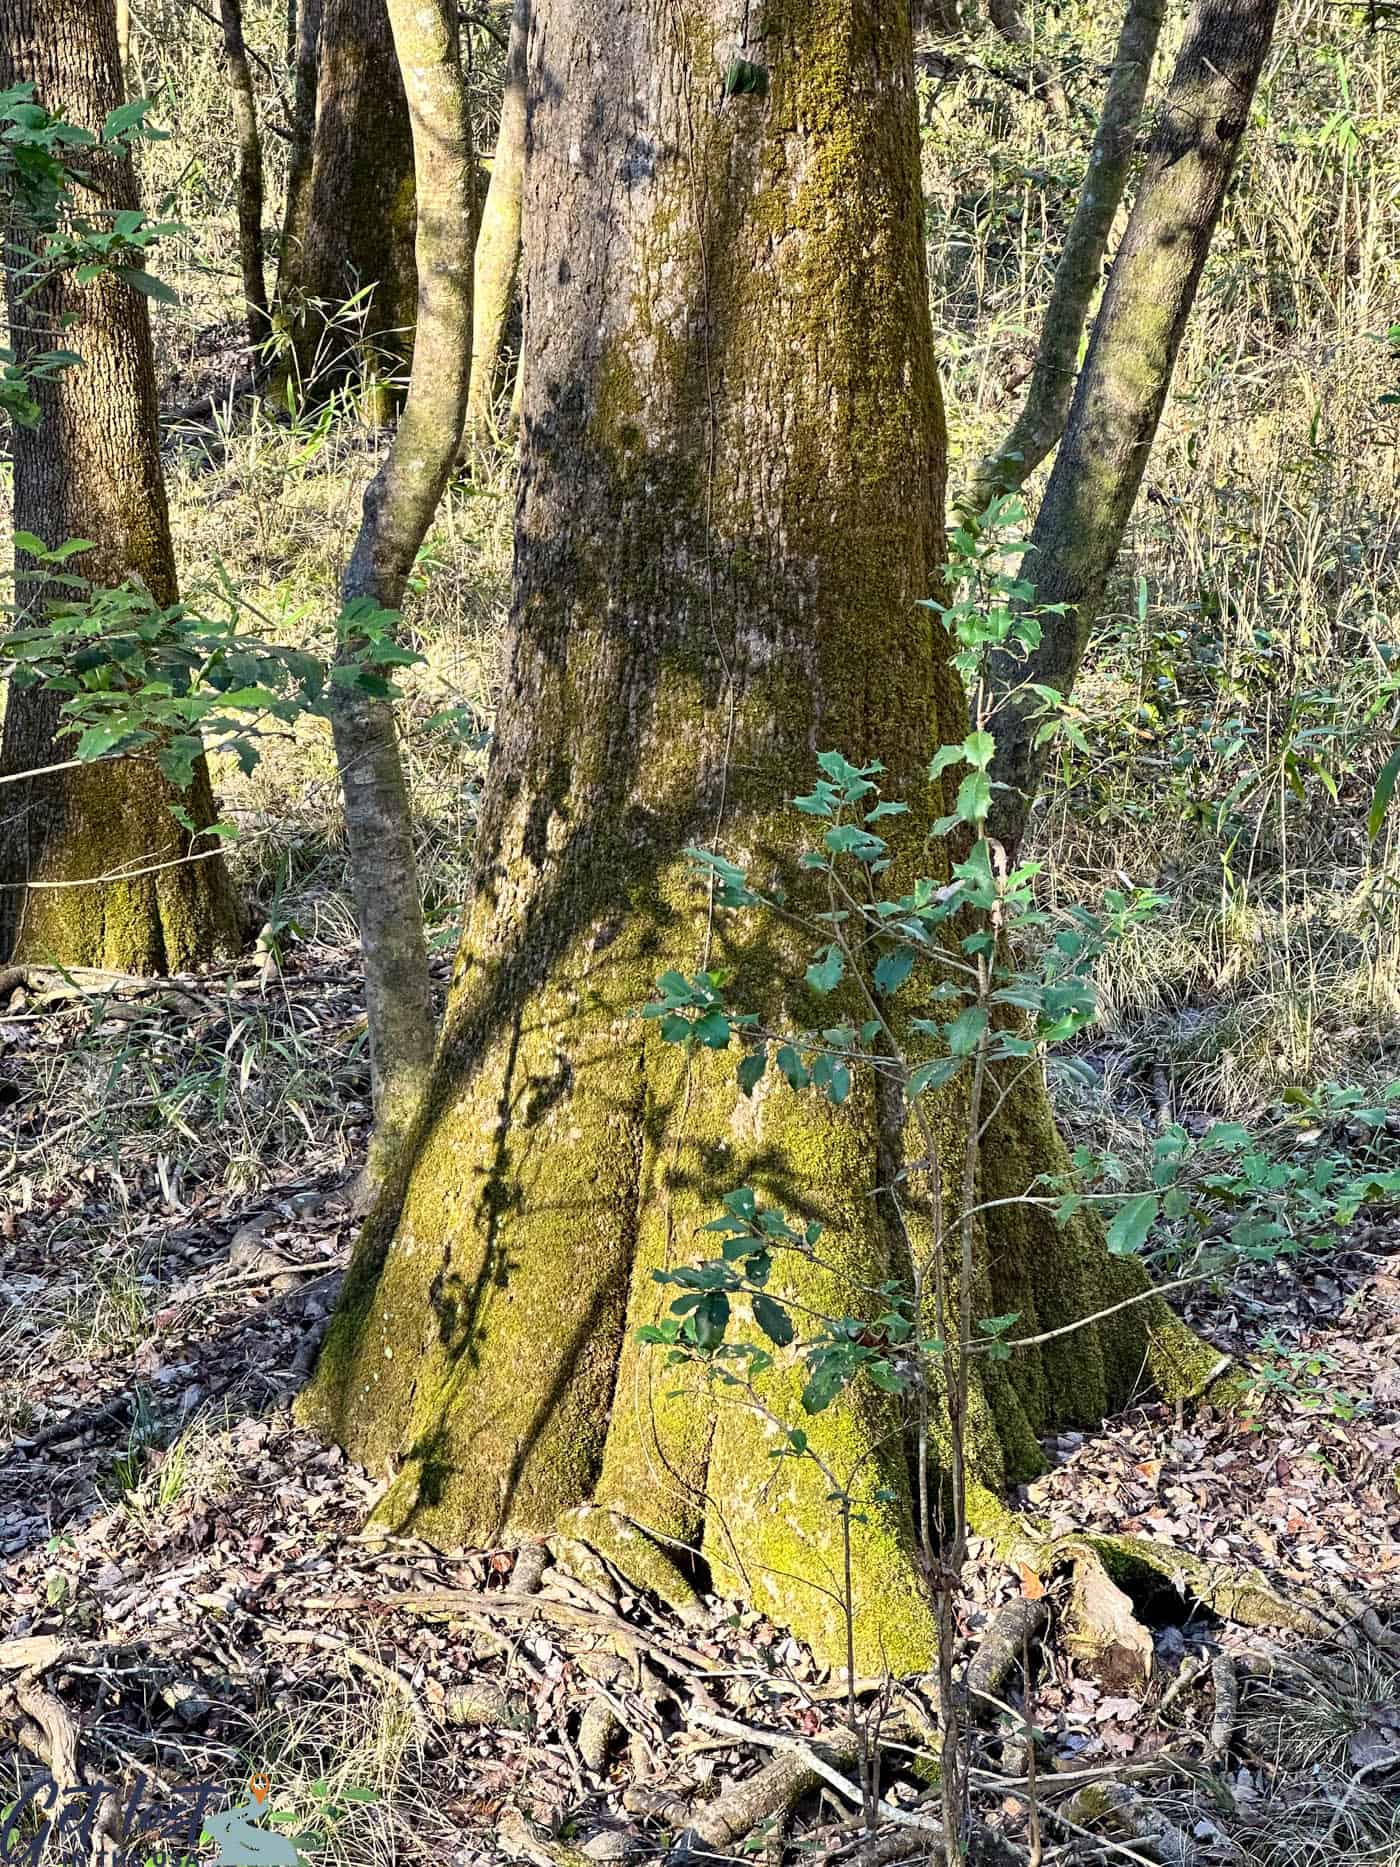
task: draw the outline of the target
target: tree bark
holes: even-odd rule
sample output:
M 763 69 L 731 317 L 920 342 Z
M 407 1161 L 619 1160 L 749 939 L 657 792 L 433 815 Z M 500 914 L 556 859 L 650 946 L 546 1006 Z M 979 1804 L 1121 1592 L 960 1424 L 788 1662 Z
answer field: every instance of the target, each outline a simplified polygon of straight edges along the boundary
M 388 0 L 395 45 L 408 102 L 417 172 L 417 330 L 409 391 L 393 444 L 365 496 L 363 521 L 341 586 L 343 604 L 369 597 L 382 608 L 399 609 L 410 570 L 454 465 L 461 437 L 468 381 L 472 309 L 471 235 L 475 208 L 475 170 L 468 105 L 460 62 L 455 0 Z M 409 798 L 399 755 L 392 705 L 354 688 L 337 689 L 332 724 L 342 785 L 365 975 L 376 1123 L 370 1182 L 379 1178 L 379 1162 L 398 1151 L 424 1088 L 433 1047 L 434 1029 Z
M 515 0 L 507 49 L 498 136 L 475 251 L 473 299 L 473 342 L 465 437 L 468 448 L 477 448 L 489 439 L 493 430 L 497 387 L 506 326 L 518 284 L 526 126 L 525 83 L 526 49 L 529 21 L 529 0 Z
M 839 1269 L 785 1271 L 784 1293 L 828 1316 L 856 1313 L 860 1286 L 907 1273 L 913 1244 L 887 1192 L 905 1156 L 900 1116 L 864 1084 L 839 1109 L 785 1091 L 739 1095 L 732 1056 L 665 1046 L 638 1012 L 663 968 L 732 967 L 741 999 L 768 1021 L 822 1022 L 782 926 L 711 915 L 682 853 L 696 839 L 801 892 L 800 821 L 787 805 L 825 746 L 886 763 L 899 873 L 944 857 L 925 841 L 944 798 L 927 774 L 931 749 L 965 730 L 962 698 L 926 596 L 942 555 L 945 429 L 929 322 L 908 0 L 783 0 L 746 39 L 739 0 L 708 0 L 682 17 L 664 0 L 536 0 L 524 212 L 526 382 L 510 662 L 477 838 L 475 888 L 429 1091 L 395 1175 L 366 1226 L 303 1415 L 396 1477 L 377 1515 L 450 1544 L 551 1529 L 591 1499 L 627 1544 L 627 1563 L 665 1592 L 666 1549 L 700 1550 L 720 1590 L 744 1594 L 844 1664 L 841 1525 L 810 1462 L 769 1457 L 777 1442 L 759 1417 L 662 1367 L 635 1337 L 665 1303 L 652 1270 L 702 1255 L 696 1237 L 726 1190 L 749 1183 L 769 1202 L 821 1221 Z M 844 1471 L 861 1458 L 852 1527 L 857 1667 L 927 1665 L 935 1624 L 915 1564 L 910 1463 L 893 1401 L 870 1390 L 808 1420 L 797 1411 L 798 1370 L 784 1366 L 770 1395 Z M 1054 1419 L 1097 1417 L 1185 1334 L 1156 1299 L 1006 1366 L 982 1359 L 974 1399 L 978 1478 L 994 1485 L 1037 1468 L 1036 1430 Z M 1083 1229 L 1010 1205 L 982 1246 L 977 1299 L 1054 1327 L 1142 1281 Z M 1027 1079 L 997 1117 L 981 1193 L 996 1200 L 1062 1159 L 1040 1082 Z M 770 87 L 722 100 L 725 72 L 736 56 L 767 67 Z M 951 1097 L 935 1117 L 955 1149 L 960 1115 Z
M 210 842 L 179 827 L 168 806 L 181 802 L 196 827 L 215 819 L 208 774 L 201 760 L 192 789 L 181 798 L 150 761 L 133 758 L 26 779 L 0 788 L 0 955 L 133 972 L 180 970 L 238 947 L 239 915 L 228 875 Z M 137 580 L 163 605 L 177 600 L 176 578 L 158 444 L 155 380 L 146 300 L 109 274 L 80 285 L 68 271 L 20 291 L 18 244 L 7 253 L 6 284 L 12 342 L 22 356 L 60 345 L 77 350 L 84 361 L 37 387 L 41 424 L 13 430 L 14 525 L 54 545 L 76 536 L 95 542 L 78 564 L 93 583 L 111 586 Z M 0 87 L 32 79 L 38 101 L 94 131 L 123 99 L 114 7 L 89 0 L 10 0 L 0 20 Z M 60 699 L 37 687 L 10 691 L 0 746 L 0 775 L 35 772 L 72 757 L 72 740 L 57 737 Z M 138 205 L 133 166 L 107 151 L 84 150 L 85 211 L 97 216 Z M 38 608 L 47 593 L 26 582 L 24 595 Z
M 238 212 L 239 248 L 249 342 L 255 353 L 261 348 L 271 330 L 264 266 L 263 239 L 264 182 L 261 139 L 257 119 L 256 97 L 244 35 L 241 0 L 219 0 L 219 10 L 238 144 Z
M 321 0 L 302 0 L 296 11 L 293 105 L 284 215 L 279 251 L 276 296 L 278 322 L 282 323 L 294 316 L 301 303 L 303 263 L 311 210 L 312 161 L 317 111 L 317 76 L 320 40 Z
M 1018 489 L 1051 451 L 1063 431 L 1072 398 L 1079 347 L 1092 298 L 1098 284 L 1110 232 L 1122 198 L 1165 11 L 1165 0 L 1129 0 L 1085 176 L 1057 269 L 1032 376 L 1021 412 L 1000 447 L 981 461 L 959 499 L 961 511 L 975 517 L 996 494 Z
M 395 385 L 406 377 L 412 354 L 415 295 L 413 142 L 407 102 L 394 51 L 386 0 L 322 0 L 309 214 L 304 238 L 301 279 L 305 306 L 298 324 L 296 355 L 303 388 L 335 386 L 360 371 L 366 381 L 373 415 L 387 414 L 400 398 Z
M 991 827 L 1010 850 L 1018 846 L 1046 761 L 1046 747 L 1035 745 L 1040 717 L 1034 696 L 1014 692 L 1029 680 L 1069 693 L 1096 620 L 1148 460 L 1178 352 L 1246 128 L 1253 96 L 1272 38 L 1278 0 L 1196 0 L 1161 112 L 1127 229 L 1117 253 L 1046 491 L 1035 521 L 1027 570 L 1040 605 L 1065 604 L 1064 614 L 1046 617 L 1041 643 L 1026 662 L 1003 656 L 994 672 L 1008 698 L 997 711 L 994 781 L 1008 788 L 998 793 Z

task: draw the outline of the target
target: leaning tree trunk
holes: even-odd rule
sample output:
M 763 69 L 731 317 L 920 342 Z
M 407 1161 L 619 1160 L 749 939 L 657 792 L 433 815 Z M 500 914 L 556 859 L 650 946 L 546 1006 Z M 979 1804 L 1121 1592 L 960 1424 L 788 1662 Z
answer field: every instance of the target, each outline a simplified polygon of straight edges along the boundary
M 230 881 L 211 840 L 180 828 L 169 808 L 179 803 L 196 827 L 215 819 L 208 774 L 201 760 L 190 792 L 180 797 L 149 760 L 135 758 L 39 775 L 0 787 L 0 954 L 137 973 L 182 969 L 236 947 L 239 921 Z M 23 234 L 15 227 L 5 275 L 12 342 L 21 357 L 60 345 L 78 351 L 83 361 L 36 388 L 41 423 L 13 431 L 14 524 L 52 546 L 75 537 L 95 542 L 78 564 L 92 582 L 110 586 L 137 579 L 163 605 L 176 601 L 177 587 L 158 443 L 156 393 L 147 305 L 143 296 L 108 274 L 80 285 L 71 272 L 58 273 L 34 288 L 17 278 Z M 86 0 L 8 0 L 0 21 L 0 88 L 32 79 L 38 101 L 85 127 L 97 129 L 123 98 L 114 7 Z M 72 739 L 58 737 L 59 699 L 38 688 L 11 689 L 5 713 L 0 775 L 38 772 L 72 757 Z M 94 149 L 77 152 L 90 179 L 84 209 L 95 218 L 138 205 L 131 161 Z M 26 582 L 25 600 L 37 610 L 46 592 Z
M 296 354 L 303 387 L 330 386 L 360 372 L 365 379 L 373 414 L 385 414 L 397 398 L 394 385 L 406 377 L 411 357 L 415 300 L 413 147 L 408 108 L 395 56 L 386 0 L 322 0 L 310 200 L 300 265 L 300 284 L 305 303 L 297 329 Z
M 524 225 L 526 382 L 511 657 L 477 844 L 475 890 L 429 1092 L 397 1177 L 368 1222 L 303 1415 L 396 1477 L 377 1514 L 442 1542 L 484 1541 L 572 1522 L 665 1590 L 664 1547 L 701 1550 L 719 1587 L 755 1601 L 843 1662 L 840 1524 L 810 1463 L 768 1457 L 777 1442 L 751 1411 L 679 1382 L 635 1341 L 663 1301 L 651 1271 L 703 1255 L 696 1230 L 737 1185 L 823 1221 L 840 1274 L 805 1269 L 787 1292 L 836 1317 L 860 1301 L 855 1288 L 906 1271 L 911 1245 L 885 1196 L 904 1144 L 896 1115 L 859 1089 L 839 1109 L 785 1092 L 739 1096 L 731 1058 L 665 1047 L 637 1013 L 663 968 L 734 967 L 742 1000 L 774 1022 L 821 1023 L 782 928 L 713 922 L 681 852 L 697 838 L 800 889 L 791 795 L 806 784 L 818 747 L 884 760 L 906 870 L 944 804 L 927 775 L 931 749 L 965 729 L 941 627 L 920 603 L 939 565 L 946 443 L 928 305 L 907 0 L 802 0 L 767 11 L 746 42 L 741 0 L 708 0 L 682 17 L 656 0 L 538 0 Z M 934 1630 L 914 1555 L 909 1458 L 890 1402 L 872 1391 L 802 1423 L 844 1471 L 862 1454 L 853 1548 L 858 1667 L 926 1665 Z M 1155 1299 L 1004 1367 L 983 1359 L 974 1398 L 977 1477 L 993 1486 L 1037 1468 L 1036 1432 L 1054 1420 L 1095 1420 L 1189 1337 Z M 1077 1225 L 1060 1232 L 1026 1207 L 983 1240 L 978 1298 L 1048 1328 L 1088 1315 L 1141 1280 Z M 1020 1192 L 1062 1158 L 1039 1083 L 1007 1103 L 986 1146 L 985 1198 Z M 735 56 L 767 66 L 770 84 L 720 101 Z M 796 1414 L 796 1370 L 782 1370 L 771 1400 Z M 952 1096 L 937 1117 L 952 1145 L 961 1119 Z
M 1129 0 L 1084 179 L 1059 261 L 1032 374 L 1021 411 L 1001 445 L 979 463 L 957 503 L 974 518 L 997 493 L 1018 489 L 1045 459 L 1061 436 L 1072 399 L 1078 352 L 1092 297 L 1099 281 L 1110 232 L 1122 198 L 1165 11 L 1165 0 Z
M 1069 693 L 1094 626 L 1150 454 L 1177 356 L 1249 119 L 1251 101 L 1271 42 L 1279 0 L 1197 0 L 1152 139 L 1147 165 L 1105 292 L 1049 481 L 1033 529 L 1027 572 L 1042 606 L 1064 605 L 1063 613 L 1046 616 L 1040 646 L 1025 661 L 1002 655 L 994 669 L 997 682 L 1009 696 L 996 714 L 994 780 L 1001 785 L 990 822 L 1009 850 L 1019 845 L 1047 758 L 1046 744 L 1037 745 L 1043 708 L 1023 687 L 1029 681 Z
M 460 61 L 456 0 L 388 0 L 413 127 L 417 178 L 417 331 L 409 392 L 390 452 L 366 493 L 363 520 L 341 585 L 344 605 L 368 598 L 380 609 L 398 610 L 415 559 L 451 473 L 461 440 L 471 348 L 472 304 L 471 234 L 475 217 L 475 169 L 468 102 Z M 411 813 L 391 703 L 350 686 L 335 691 L 332 724 L 342 788 L 365 977 L 376 1125 L 368 1178 L 377 1185 L 383 1164 L 401 1149 L 427 1080 L 435 1036 Z
M 507 323 L 518 284 L 526 126 L 525 73 L 530 0 L 515 0 L 507 49 L 498 136 L 475 249 L 473 300 L 473 339 L 465 440 L 468 448 L 479 448 L 492 434 L 497 385 Z

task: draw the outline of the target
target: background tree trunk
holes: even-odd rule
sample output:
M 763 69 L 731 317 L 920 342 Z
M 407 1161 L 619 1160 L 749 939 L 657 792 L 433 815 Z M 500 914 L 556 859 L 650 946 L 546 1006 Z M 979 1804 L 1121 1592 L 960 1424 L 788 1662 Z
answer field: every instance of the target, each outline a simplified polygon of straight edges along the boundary
M 231 885 L 219 856 L 185 862 L 193 840 L 167 808 L 179 800 L 197 827 L 214 821 L 213 799 L 202 760 L 191 790 L 181 798 L 149 760 L 129 759 L 30 779 L 0 788 L 0 954 L 141 973 L 182 969 L 237 948 L 239 918 Z M 95 584 L 140 581 L 163 605 L 177 600 L 176 577 L 158 445 L 156 394 L 147 304 L 140 294 L 108 275 L 81 286 L 66 272 L 17 297 L 14 263 L 5 268 L 12 341 L 21 355 L 62 344 L 84 359 L 35 391 L 43 413 L 37 429 L 13 429 L 14 525 L 54 545 L 76 536 L 95 542 L 78 564 Z M 40 102 L 94 131 L 123 99 L 114 8 L 85 0 L 10 0 L 0 20 L 0 88 L 32 78 Z M 10 690 L 5 714 L 0 773 L 35 771 L 72 756 L 72 740 L 56 739 L 59 699 L 34 688 Z M 113 211 L 138 205 L 131 161 L 87 149 L 80 153 L 91 182 L 84 208 Z M 87 887 L 76 884 L 120 872 L 130 878 Z M 24 595 L 38 605 L 45 594 L 28 583 Z
M 475 165 L 466 92 L 461 69 L 455 0 L 389 0 L 395 44 L 409 105 L 417 170 L 417 330 L 409 392 L 391 450 L 365 495 L 363 520 L 342 585 L 343 604 L 369 597 L 382 608 L 399 608 L 407 579 L 457 457 L 466 401 L 472 322 L 472 231 L 475 215 Z M 427 1079 L 435 1034 L 414 849 L 412 812 L 399 754 L 392 705 L 352 687 L 336 690 L 333 731 L 344 796 L 354 893 L 364 962 L 376 1121 L 370 1182 L 378 1180 L 380 1163 L 401 1148 Z
M 931 749 L 965 727 L 940 625 L 920 603 L 940 562 L 945 432 L 929 322 L 907 0 L 794 0 L 764 13 L 764 38 L 745 42 L 737 0 L 711 0 L 681 20 L 663 0 L 537 0 L 524 216 L 526 380 L 510 666 L 478 835 L 475 890 L 427 1102 L 396 1177 L 367 1226 L 304 1413 L 378 1467 L 404 1461 L 378 1515 L 450 1543 L 549 1529 L 584 1504 L 625 1539 L 624 1563 L 665 1591 L 665 1548 L 701 1549 L 721 1589 L 746 1595 L 843 1663 L 840 1524 L 811 1464 L 770 1459 L 776 1438 L 749 1410 L 683 1384 L 635 1342 L 664 1301 L 651 1271 L 699 1255 L 697 1229 L 736 1185 L 823 1222 L 840 1271 L 792 1273 L 787 1294 L 837 1317 L 861 1301 L 856 1287 L 907 1271 L 912 1244 L 885 1194 L 904 1148 L 900 1118 L 863 1085 L 838 1109 L 781 1090 L 740 1097 L 732 1057 L 666 1047 L 636 1014 L 662 968 L 734 967 L 744 1003 L 770 1017 L 822 1022 L 781 927 L 714 921 L 681 853 L 696 838 L 801 890 L 792 796 L 826 745 L 887 763 L 886 793 L 909 801 L 894 844 L 906 874 L 943 802 L 926 775 Z M 854 1540 L 857 1666 L 927 1664 L 934 1625 L 915 1565 L 908 1454 L 889 1398 L 868 1391 L 802 1424 L 844 1471 L 860 1460 Z M 978 1476 L 992 1485 L 1035 1469 L 1037 1429 L 1054 1419 L 1091 1419 L 1125 1396 L 1178 1325 L 1153 1301 L 1005 1368 L 983 1360 L 974 1403 Z M 1085 1315 L 1139 1280 L 1082 1230 L 1015 1213 L 986 1244 L 977 1299 L 1047 1327 Z M 1011 1098 L 988 1144 L 984 1196 L 995 1199 L 1062 1159 L 1038 1081 Z M 771 89 L 720 100 L 733 56 L 766 65 Z M 799 1419 L 791 1369 L 774 1382 L 773 1405 Z M 951 1099 L 937 1117 L 955 1147 L 959 1114 Z
M 220 19 L 238 142 L 238 210 L 239 250 L 250 346 L 257 353 L 271 329 L 264 269 L 263 240 L 264 183 L 261 140 L 257 118 L 256 97 L 244 34 L 241 0 L 219 0 Z
M 300 302 L 304 250 L 310 216 L 312 160 L 315 129 L 321 7 L 320 0 L 303 0 L 297 9 L 293 107 L 284 214 L 279 253 L 276 295 L 279 319 L 294 311 Z
M 1065 604 L 1063 615 L 1047 617 L 1040 646 L 1025 662 L 1003 656 L 995 672 L 1007 691 L 1031 680 L 1069 693 L 1100 608 L 1147 463 L 1184 332 L 1249 118 L 1251 101 L 1271 42 L 1278 0 L 1197 0 L 1155 130 L 1146 168 L 1103 298 L 1056 459 L 1034 526 L 1027 570 L 1041 605 Z M 991 826 L 1010 850 L 1018 845 L 1044 769 L 1046 748 L 1036 746 L 1037 703 L 1029 697 L 1004 703 L 997 716 L 994 780 L 1008 788 L 998 794 Z
M 1099 282 L 1108 240 L 1122 198 L 1165 11 L 1165 0 L 1130 0 L 1075 212 L 1067 231 L 1031 379 L 1020 414 L 1001 445 L 979 464 L 958 502 L 962 510 L 975 517 L 995 494 L 1019 488 L 1059 441 L 1072 399 L 1079 347 L 1093 294 Z
M 303 385 L 318 377 L 325 386 L 362 369 L 371 388 L 371 413 L 386 414 L 396 399 L 392 383 L 406 378 L 412 352 L 415 301 L 414 238 L 415 223 L 412 132 L 385 0 L 322 0 L 309 211 L 302 250 L 301 284 L 306 304 L 298 325 L 296 353 Z M 336 314 L 361 291 L 367 293 L 347 318 Z
M 489 440 L 493 426 L 498 378 L 506 327 L 518 283 L 526 125 L 525 65 L 530 0 L 515 0 L 511 21 L 498 134 L 489 183 L 476 241 L 473 298 L 473 340 L 465 440 L 470 449 Z

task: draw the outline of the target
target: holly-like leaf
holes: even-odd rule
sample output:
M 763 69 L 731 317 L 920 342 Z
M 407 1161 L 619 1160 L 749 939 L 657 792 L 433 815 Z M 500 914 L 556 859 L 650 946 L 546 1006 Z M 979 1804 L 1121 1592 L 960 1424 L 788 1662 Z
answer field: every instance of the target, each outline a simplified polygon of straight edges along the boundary
M 1159 1200 L 1155 1194 L 1145 1193 L 1130 1198 L 1123 1203 L 1108 1229 L 1107 1242 L 1109 1250 L 1116 1255 L 1131 1255 L 1140 1250 L 1158 1214 Z
M 806 970 L 806 982 L 811 989 L 822 995 L 830 994 L 840 982 L 844 972 L 844 960 L 839 948 L 834 943 L 827 946 L 824 957 L 808 966 Z
M 751 1298 L 754 1319 L 767 1337 L 779 1347 L 789 1346 L 794 1338 L 794 1327 L 786 1310 L 772 1298 L 756 1291 Z

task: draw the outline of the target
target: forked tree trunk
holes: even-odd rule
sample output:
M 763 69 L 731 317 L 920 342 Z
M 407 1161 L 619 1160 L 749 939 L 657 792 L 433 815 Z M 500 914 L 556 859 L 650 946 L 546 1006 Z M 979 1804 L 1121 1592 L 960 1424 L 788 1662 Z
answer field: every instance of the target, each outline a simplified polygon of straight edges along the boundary
M 1110 232 L 1122 198 L 1165 11 L 1165 0 L 1129 0 L 1084 179 L 1059 261 L 1032 374 L 1020 414 L 998 449 L 981 461 L 959 499 L 960 508 L 975 517 L 995 494 L 1018 489 L 1053 449 L 1063 430 L 1073 395 L 1077 357 L 1090 305 L 1099 281 Z
M 1065 605 L 1062 615 L 1047 616 L 1040 645 L 1025 663 L 1004 656 L 995 672 L 1006 691 L 1033 681 L 1069 693 L 1100 610 L 1152 447 L 1180 347 L 1248 122 L 1253 96 L 1272 38 L 1279 0 L 1196 0 L 1154 134 L 1144 175 L 1104 294 L 1056 459 L 1035 523 L 1026 567 L 1040 605 Z M 1000 784 L 991 827 L 1010 850 L 1019 845 L 1048 753 L 1036 744 L 1043 710 L 1034 698 L 1024 695 L 1002 706 L 996 721 L 997 754 L 992 776 Z
M 526 126 L 525 64 L 530 0 L 515 0 L 507 49 L 498 136 L 475 251 L 473 299 L 473 340 L 465 441 L 469 448 L 481 446 L 491 435 L 506 327 L 518 284 Z
M 428 1097 L 400 1169 L 360 1239 L 343 1302 L 302 1412 L 380 1470 L 402 1461 L 378 1517 L 451 1544 L 546 1530 L 594 1500 L 589 1530 L 628 1538 L 624 1562 L 665 1589 L 663 1547 L 701 1550 L 721 1590 L 744 1594 L 843 1661 L 840 1525 L 811 1464 L 769 1458 L 779 1441 L 745 1406 L 680 1381 L 635 1340 L 664 1302 L 651 1271 L 705 1254 L 697 1230 L 734 1186 L 822 1220 L 840 1272 L 800 1271 L 788 1290 L 836 1317 L 861 1302 L 855 1286 L 908 1271 L 911 1244 L 884 1195 L 904 1148 L 898 1118 L 863 1087 L 838 1109 L 780 1089 L 743 1100 L 731 1056 L 666 1048 L 637 1013 L 663 968 L 735 967 L 743 1002 L 776 1021 L 823 1022 L 781 928 L 713 922 L 681 851 L 696 838 L 800 889 L 791 795 L 808 784 L 818 747 L 884 761 L 906 873 L 944 802 L 926 775 L 932 748 L 965 729 L 941 628 L 920 602 L 940 561 L 945 435 L 928 309 L 907 0 L 796 0 L 764 12 L 763 37 L 745 41 L 743 0 L 708 0 L 682 17 L 658 0 L 539 0 L 524 225 L 526 380 L 511 657 L 477 844 L 475 890 Z M 870 1391 L 806 1421 L 796 1409 L 797 1370 L 783 1369 L 770 1394 L 845 1471 L 863 1453 L 853 1547 L 858 1667 L 926 1665 L 934 1628 L 915 1562 L 908 1453 L 890 1401 Z M 1156 1299 L 1003 1367 L 984 1360 L 974 1399 L 977 1476 L 994 1486 L 1037 1467 L 1036 1431 L 1053 1420 L 1094 1420 L 1190 1339 Z M 1142 1283 L 1088 1231 L 1009 1206 L 983 1245 L 977 1301 L 1054 1328 Z M 1062 1158 L 1040 1085 L 1010 1099 L 986 1148 L 985 1197 L 1017 1193 Z M 720 101 L 735 56 L 768 66 L 771 87 Z M 955 1151 L 960 1109 L 952 1097 L 936 1117 Z
M 237 196 L 240 265 L 244 291 L 245 313 L 250 345 L 256 352 L 271 332 L 263 253 L 264 182 L 261 138 L 257 118 L 256 97 L 244 32 L 241 0 L 219 0 L 219 11 L 238 145 Z
M 0 786 L 0 955 L 133 972 L 176 971 L 237 948 L 238 916 L 231 884 L 209 838 L 196 839 L 206 859 L 190 860 L 192 837 L 169 812 L 179 802 L 197 827 L 214 821 L 213 801 L 203 761 L 183 799 L 147 759 L 129 759 L 57 772 Z M 177 599 L 176 578 L 158 444 L 156 394 L 147 304 L 140 294 L 108 275 L 80 285 L 67 271 L 22 294 L 15 275 L 23 232 L 16 227 L 5 273 L 12 341 L 21 356 L 59 346 L 77 350 L 83 362 L 36 388 L 40 425 L 13 430 L 14 524 L 52 546 L 76 537 L 96 545 L 73 566 L 100 585 L 141 582 L 163 605 Z M 82 126 L 97 130 L 123 97 L 114 7 L 87 0 L 8 0 L 0 19 L 0 89 L 30 78 L 39 101 Z M 5 714 L 0 774 L 31 773 L 72 758 L 73 740 L 57 737 L 59 700 L 37 688 L 11 689 Z M 101 207 L 92 217 L 137 206 L 137 190 L 131 162 L 94 150 L 78 151 Z M 27 582 L 22 592 L 37 610 L 45 594 Z
M 329 386 L 361 371 L 370 389 L 375 413 L 385 413 L 395 399 L 393 384 L 405 380 L 411 358 L 415 302 L 413 150 L 408 108 L 394 50 L 386 0 L 322 0 L 310 201 L 301 264 L 301 287 L 307 303 L 299 322 L 295 349 L 302 383 Z

